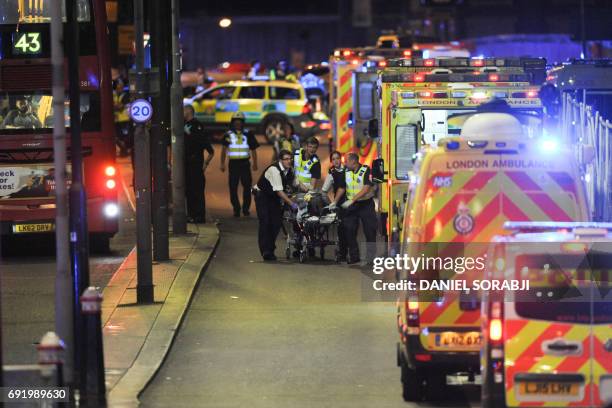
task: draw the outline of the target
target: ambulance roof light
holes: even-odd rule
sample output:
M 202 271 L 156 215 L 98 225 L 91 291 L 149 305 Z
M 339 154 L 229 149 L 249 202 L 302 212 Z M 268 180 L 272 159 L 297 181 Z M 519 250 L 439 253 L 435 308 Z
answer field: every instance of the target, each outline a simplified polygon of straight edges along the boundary
M 582 222 L 526 222 L 510 221 L 504 223 L 503 228 L 506 230 L 518 232 L 544 232 L 549 231 L 551 232 L 563 230 L 592 229 L 604 229 L 608 231 L 612 231 L 612 223 Z
M 450 141 L 446 143 L 446 146 L 447 150 L 458 150 L 460 146 L 460 143 L 457 141 Z
M 558 143 L 556 140 L 552 139 L 544 139 L 542 140 L 541 140 L 539 145 L 540 149 L 542 152 L 547 154 L 554 153 L 558 150 Z

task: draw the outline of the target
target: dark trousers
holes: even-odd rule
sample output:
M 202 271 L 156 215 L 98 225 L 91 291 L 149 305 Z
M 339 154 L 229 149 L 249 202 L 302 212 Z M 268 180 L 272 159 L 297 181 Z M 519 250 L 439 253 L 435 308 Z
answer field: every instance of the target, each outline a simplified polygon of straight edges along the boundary
M 202 165 L 196 164 L 192 165 L 188 164 L 185 170 L 185 191 L 187 206 L 187 212 L 188 216 L 196 221 L 203 222 L 205 221 L 205 185 L 206 181 L 202 167 Z
M 251 191 L 252 179 L 249 160 L 229 160 L 229 182 L 230 200 L 235 214 L 239 214 L 242 208 L 243 212 L 249 211 L 251 203 Z M 241 207 L 238 195 L 238 184 L 241 183 L 243 188 L 243 202 Z
M 360 221 L 367 244 L 367 251 L 366 258 L 369 262 L 376 256 L 376 239 L 377 223 L 374 203 L 372 199 L 361 202 L 356 202 L 347 210 L 343 220 L 344 230 L 350 260 L 356 260 L 360 259 L 359 249 L 357 239 L 357 234 Z
M 258 234 L 258 243 L 261 255 L 266 256 L 273 255 L 276 247 L 275 245 L 276 239 L 282 227 L 282 208 L 278 198 L 261 193 L 256 193 L 255 200 L 256 210 L 259 223 Z
M 342 208 L 338 207 L 337 211 L 337 215 L 340 221 L 337 232 L 338 238 L 338 249 L 340 258 L 347 258 L 347 248 L 345 228 L 344 224 L 345 212 Z

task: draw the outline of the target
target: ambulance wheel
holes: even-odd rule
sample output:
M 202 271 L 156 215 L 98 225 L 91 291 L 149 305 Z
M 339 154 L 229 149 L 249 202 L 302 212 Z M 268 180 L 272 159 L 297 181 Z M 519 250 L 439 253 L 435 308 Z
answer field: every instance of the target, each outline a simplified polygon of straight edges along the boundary
M 302 249 L 299 254 L 299 262 L 301 263 L 305 263 L 307 257 L 307 253 L 306 250 Z
M 406 402 L 417 402 L 422 400 L 423 392 L 423 378 L 417 370 L 409 368 L 405 362 L 403 354 L 400 352 L 398 357 L 401 370 L 402 396 Z
M 429 401 L 440 401 L 446 394 L 446 372 L 437 372 L 433 373 L 429 372 L 426 378 L 426 399 Z

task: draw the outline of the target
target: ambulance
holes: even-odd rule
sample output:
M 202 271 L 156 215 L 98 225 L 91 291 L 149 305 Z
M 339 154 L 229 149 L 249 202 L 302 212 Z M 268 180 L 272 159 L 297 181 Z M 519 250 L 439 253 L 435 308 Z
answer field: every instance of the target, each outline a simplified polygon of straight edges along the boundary
M 433 59 L 411 58 L 390 61 L 379 76 L 380 120 L 370 121 L 368 131 L 369 137 L 378 137 L 378 159 L 373 162 L 372 167 L 375 178 L 382 181 L 379 200 L 379 209 L 381 229 L 388 243 L 388 252 L 392 257 L 399 251 L 399 239 L 402 229 L 403 211 L 408 192 L 408 187 L 417 152 L 425 145 L 436 145 L 441 138 L 459 135 L 467 113 L 474 113 L 481 104 L 495 100 L 504 100 L 522 123 L 526 138 L 536 138 L 541 132 L 542 107 L 538 95 L 539 85 L 545 78 L 546 61 L 539 58 L 441 58 Z
M 329 61 L 329 67 L 331 75 L 329 95 L 330 99 L 328 116 L 330 117 L 332 125 L 332 148 L 339 151 L 344 154 L 352 151 L 354 146 L 351 119 L 353 108 L 353 96 L 352 78 L 353 72 L 364 62 L 363 53 L 363 48 L 343 48 L 334 50 Z
M 363 70 L 364 63 L 384 61 L 391 58 L 405 57 L 410 58 L 414 51 L 407 49 L 382 49 L 374 47 L 360 47 L 358 48 L 344 48 L 336 49 L 331 56 L 328 65 L 331 73 L 330 90 L 330 110 L 328 114 L 332 123 L 332 148 L 344 154 L 350 152 L 357 152 L 364 148 L 360 144 L 376 147 L 368 140 L 363 140 L 361 132 L 357 137 L 363 142 L 356 142 L 354 127 L 355 122 L 366 123 L 372 118 L 375 111 L 376 86 L 369 85 L 376 82 L 376 68 L 373 75 L 368 76 L 367 85 L 356 85 L 354 74 Z M 355 114 L 355 100 L 363 100 L 362 114 Z M 363 156 L 375 158 L 374 151 L 366 147 L 368 152 L 373 152 Z M 366 102 L 372 99 L 372 105 L 367 106 Z M 385 63 L 379 65 L 384 68 Z
M 523 124 L 514 116 L 507 113 L 479 113 L 468 116 L 459 135 L 440 139 L 436 146 L 429 146 L 418 152 L 406 191 L 406 201 L 401 239 L 400 256 L 417 257 L 434 252 L 445 259 L 473 258 L 475 262 L 463 269 L 432 266 L 398 276 L 400 280 L 413 279 L 418 285 L 415 290 L 407 291 L 399 298 L 397 320 L 400 340 L 397 351 L 405 400 L 414 401 L 439 395 L 449 383 L 476 382 L 479 369 L 479 353 L 481 342 L 479 298 L 477 292 L 466 290 L 474 280 L 482 280 L 484 269 L 478 270 L 478 261 L 484 268 L 488 244 L 494 236 L 502 233 L 505 221 L 540 221 L 563 222 L 588 220 L 584 189 L 572 149 L 548 139 L 527 137 Z M 463 281 L 465 288 L 454 290 L 420 290 L 423 282 L 448 282 L 454 280 Z
M 522 291 L 508 291 L 484 292 L 482 296 L 482 330 L 484 341 L 481 355 L 483 384 L 482 389 L 482 406 L 490 408 L 531 406 L 578 407 L 604 407 L 612 403 L 612 224 L 584 223 L 548 223 L 515 222 L 504 225 L 511 235 L 496 237 L 490 247 L 488 273 L 489 279 L 504 282 L 515 280 L 528 280 L 529 288 Z
M 379 72 L 383 70 L 391 59 L 414 57 L 420 56 L 420 52 L 408 49 L 394 48 L 387 49 L 367 48 L 362 51 L 364 60 L 360 66 L 353 71 L 352 82 L 352 109 L 348 123 L 353 135 L 353 151 L 359 154 L 361 163 L 370 166 L 378 156 L 376 139 L 369 137 L 369 122 L 373 119 L 379 119 L 380 107 L 379 109 L 378 78 Z M 421 71 L 428 70 L 423 67 Z

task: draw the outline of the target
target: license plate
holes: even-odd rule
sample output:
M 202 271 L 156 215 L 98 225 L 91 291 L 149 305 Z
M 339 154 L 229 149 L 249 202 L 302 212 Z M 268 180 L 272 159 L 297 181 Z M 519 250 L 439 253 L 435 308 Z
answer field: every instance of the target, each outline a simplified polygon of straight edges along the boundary
M 481 334 L 478 332 L 468 332 L 464 333 L 454 332 L 443 332 L 434 334 L 434 346 L 438 348 L 447 348 L 451 349 L 458 348 L 479 348 L 481 341 Z
M 556 382 L 519 382 L 519 394 L 525 396 L 548 396 L 571 397 L 578 397 L 580 390 L 580 383 Z
M 50 232 L 54 231 L 54 223 L 37 223 L 35 224 L 17 224 L 13 225 L 13 233 L 33 233 Z

